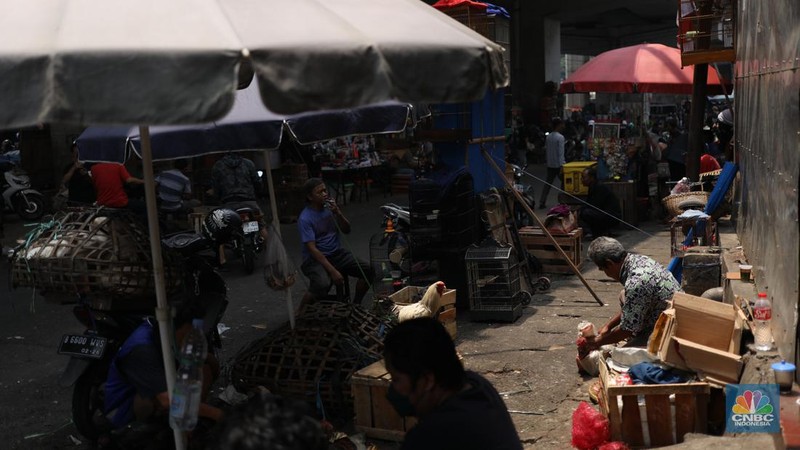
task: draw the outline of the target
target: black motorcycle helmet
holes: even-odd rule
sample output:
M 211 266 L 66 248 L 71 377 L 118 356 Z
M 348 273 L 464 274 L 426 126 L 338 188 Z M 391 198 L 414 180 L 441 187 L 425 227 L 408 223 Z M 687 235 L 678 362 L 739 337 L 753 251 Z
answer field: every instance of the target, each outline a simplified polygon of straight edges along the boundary
M 239 214 L 230 209 L 224 208 L 216 208 L 208 213 L 203 222 L 201 228 L 202 234 L 208 239 L 218 243 L 223 243 L 228 241 L 237 230 L 241 230 L 242 224 Z

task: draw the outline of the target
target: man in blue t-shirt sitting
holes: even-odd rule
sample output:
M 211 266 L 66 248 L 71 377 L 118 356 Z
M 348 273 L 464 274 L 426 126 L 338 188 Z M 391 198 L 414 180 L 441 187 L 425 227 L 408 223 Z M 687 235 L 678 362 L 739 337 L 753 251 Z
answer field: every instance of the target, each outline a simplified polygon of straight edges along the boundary
M 353 300 L 356 304 L 360 304 L 374 276 L 368 263 L 354 257 L 349 250 L 342 248 L 339 237 L 339 232 L 349 234 L 351 230 L 350 224 L 336 203 L 329 199 L 326 187 L 320 178 L 311 178 L 303 185 L 307 204 L 298 217 L 298 225 L 302 247 L 303 262 L 301 268 L 302 272 L 309 278 L 309 290 L 304 296 L 302 305 L 306 305 L 327 294 L 332 283 L 340 284 L 344 282 L 344 274 L 358 279 Z

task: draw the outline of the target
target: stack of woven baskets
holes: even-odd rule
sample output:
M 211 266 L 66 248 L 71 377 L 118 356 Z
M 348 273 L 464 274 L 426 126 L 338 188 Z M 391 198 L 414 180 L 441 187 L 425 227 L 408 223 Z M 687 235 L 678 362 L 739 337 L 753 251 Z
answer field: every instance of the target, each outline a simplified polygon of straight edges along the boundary
M 150 247 L 147 229 L 138 218 L 126 211 L 101 208 L 67 209 L 49 222 L 41 224 L 27 235 L 23 246 L 15 253 L 12 263 L 12 287 L 33 287 L 48 300 L 57 302 L 74 301 L 79 294 L 91 299 L 99 309 L 111 309 L 113 305 L 150 307 L 155 305 L 155 294 Z M 165 279 L 168 293 L 177 292 L 180 282 L 178 266 L 165 258 Z
M 679 206 L 680 204 L 689 200 L 693 200 L 698 203 L 707 204 L 710 193 L 705 191 L 689 191 L 691 192 L 686 192 L 668 195 L 662 199 L 662 203 L 664 206 L 667 213 L 668 217 L 674 217 L 679 215 L 684 211 Z
M 263 386 L 275 394 L 298 400 L 323 409 L 322 413 L 329 416 L 350 417 L 353 408 L 350 379 L 354 372 L 382 358 L 383 338 L 390 328 L 389 324 L 377 316 L 355 305 L 336 302 L 320 302 L 306 307 L 298 318 L 295 329 L 285 326 L 254 342 L 237 355 L 231 371 L 232 381 L 238 390 L 244 392 Z

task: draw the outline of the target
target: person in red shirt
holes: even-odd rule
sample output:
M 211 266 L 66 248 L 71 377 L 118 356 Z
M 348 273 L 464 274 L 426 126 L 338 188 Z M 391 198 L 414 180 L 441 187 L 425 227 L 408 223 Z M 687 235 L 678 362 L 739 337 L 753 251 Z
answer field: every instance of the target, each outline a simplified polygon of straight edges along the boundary
M 105 206 L 115 208 L 124 208 L 129 206 L 129 200 L 124 188 L 125 184 L 144 184 L 143 180 L 134 177 L 129 174 L 124 165 L 116 163 L 99 163 L 92 166 L 91 170 L 91 174 L 97 197 L 96 204 L 100 206 Z
M 719 162 L 713 156 L 708 153 L 704 153 L 700 159 L 700 168 L 699 173 L 705 173 L 710 172 L 721 169 Z

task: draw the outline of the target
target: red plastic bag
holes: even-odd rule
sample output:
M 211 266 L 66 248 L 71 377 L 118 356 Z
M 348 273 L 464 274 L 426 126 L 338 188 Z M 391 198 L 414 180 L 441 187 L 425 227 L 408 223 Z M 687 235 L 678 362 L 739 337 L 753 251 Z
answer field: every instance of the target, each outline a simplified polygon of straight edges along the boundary
M 572 442 L 573 447 L 583 450 L 593 450 L 608 442 L 610 438 L 609 422 L 605 417 L 586 402 L 581 402 L 573 413 L 572 419 L 573 423 L 572 428 Z
M 596 450 L 629 450 L 629 448 L 624 442 L 618 441 L 614 441 L 616 442 L 610 442 L 602 445 Z

